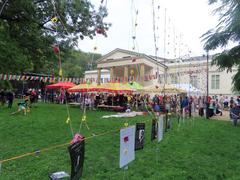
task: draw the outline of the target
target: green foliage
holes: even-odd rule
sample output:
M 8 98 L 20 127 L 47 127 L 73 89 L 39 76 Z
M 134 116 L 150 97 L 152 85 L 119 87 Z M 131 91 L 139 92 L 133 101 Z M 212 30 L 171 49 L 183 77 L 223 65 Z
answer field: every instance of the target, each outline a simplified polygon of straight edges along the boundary
M 1 89 L 6 89 L 4 90 L 11 89 L 12 90 L 13 89 L 12 84 L 8 81 L 0 80 L 0 85 Z
M 24 72 L 47 73 L 57 71 L 58 63 L 58 57 L 54 55 L 52 46 L 55 44 L 59 45 L 63 57 L 63 61 L 69 59 L 64 57 L 70 57 L 72 52 L 71 52 L 77 41 L 86 37 L 92 38 L 97 35 L 97 30 L 101 28 L 101 34 L 105 36 L 110 24 L 105 22 L 104 19 L 107 15 L 107 9 L 102 5 L 97 9 L 93 6 L 89 0 L 80 1 L 76 0 L 60 1 L 56 0 L 52 1 L 42 0 L 8 0 L 0 16 L 0 73 L 19 73 Z M 80 70 L 79 67 L 74 67 L 71 64 L 70 68 L 73 68 L 74 73 Z M 58 19 L 55 23 L 50 20 L 54 17 Z M 1 8 L 6 1 L 0 1 L 0 6 Z M 72 69 L 68 69 L 69 73 Z
M 240 38 L 240 5 L 238 1 L 232 0 L 209 0 L 209 4 L 213 4 L 218 3 L 220 4 L 218 8 L 216 8 L 214 12 L 219 14 L 220 15 L 219 22 L 215 29 L 210 30 L 202 36 L 203 40 L 206 41 L 204 47 L 207 51 L 216 49 L 216 48 L 220 47 L 224 47 L 231 41 L 235 42 L 239 42 Z M 225 70 L 230 71 L 234 66 L 238 68 L 238 70 L 240 70 L 240 62 L 239 64 L 240 56 L 240 46 L 236 46 L 228 51 L 225 51 L 220 54 L 216 55 L 214 58 L 213 64 L 216 64 L 221 70 Z M 238 71 L 238 73 L 234 76 L 233 81 L 233 90 L 238 91 L 240 90 L 239 79 L 240 72 Z
M 83 77 L 84 73 L 86 70 L 90 70 L 96 67 L 96 59 L 100 58 L 101 55 L 99 54 L 89 53 L 85 53 L 80 51 L 76 51 L 74 50 L 67 54 L 69 56 L 64 59 L 63 68 L 63 72 L 65 76 L 78 77 Z
M 129 168 L 125 173 L 125 178 L 130 179 L 235 179 L 239 179 L 240 175 L 239 149 L 240 147 L 240 128 L 232 126 L 230 122 L 226 122 L 213 120 L 207 120 L 195 117 L 194 121 L 188 120 L 178 128 L 175 120 L 173 130 L 165 134 L 162 142 L 150 141 L 151 120 L 151 116 L 139 116 L 132 118 L 120 118 L 100 119 L 102 115 L 116 114 L 112 112 L 87 111 L 87 122 L 90 128 L 89 132 L 85 126 L 82 127 L 81 133 L 86 137 L 92 136 L 92 133 L 98 134 L 120 128 L 127 121 L 131 126 L 138 122 L 146 122 L 145 141 L 145 148 L 136 152 L 136 159 L 129 164 Z M 65 122 L 67 118 L 66 106 L 62 105 L 46 104 L 40 103 L 25 116 L 22 114 L 10 115 L 11 112 L 16 110 L 16 103 L 12 110 L 5 108 L 1 108 L 0 135 L 0 160 L 4 159 L 25 153 L 34 151 L 52 146 L 68 142 L 72 139 L 70 128 Z M 83 179 L 122 179 L 124 175 L 124 171 L 119 168 L 119 131 L 86 140 L 86 151 L 83 172 Z M 48 179 L 47 174 L 58 171 L 62 171 L 70 172 L 70 161 L 67 146 L 65 146 L 48 151 L 42 151 L 39 156 L 32 155 L 8 162 L 2 164 L 0 180 L 15 179 L 21 180 L 30 179 Z M 82 113 L 78 108 L 70 108 L 71 120 L 73 124 L 74 133 L 78 131 Z

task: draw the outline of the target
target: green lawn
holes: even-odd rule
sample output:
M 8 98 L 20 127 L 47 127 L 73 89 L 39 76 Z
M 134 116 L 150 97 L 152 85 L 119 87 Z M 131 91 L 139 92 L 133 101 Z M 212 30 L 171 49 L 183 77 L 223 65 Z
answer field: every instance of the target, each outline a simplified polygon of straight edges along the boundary
M 234 127 L 228 122 L 211 120 L 197 119 L 187 122 L 179 127 L 175 121 L 173 130 L 165 135 L 164 140 L 160 143 L 150 141 L 150 136 L 151 116 L 139 116 L 134 118 L 124 119 L 101 119 L 101 115 L 112 114 L 111 112 L 87 111 L 87 121 L 92 132 L 97 134 L 122 127 L 126 119 L 130 125 L 137 122 L 146 121 L 145 145 L 144 149 L 136 152 L 136 157 L 135 161 L 131 162 L 128 169 L 125 173 L 125 179 L 205 179 L 240 179 L 240 127 Z M 51 146 L 65 143 L 71 140 L 71 132 L 68 125 L 65 122 L 67 118 L 66 107 L 62 105 L 44 104 L 40 103 L 26 116 L 19 114 L 12 116 L 8 114 L 16 109 L 16 105 L 12 110 L 5 108 L 0 110 L 0 160 Z M 40 156 L 29 156 L 19 159 L 3 163 L 0 176 L 0 180 L 41 180 L 48 179 L 48 174 L 53 172 L 63 170 L 70 173 L 70 161 L 67 146 L 45 152 L 41 152 Z M 82 179 L 90 180 L 99 179 L 123 179 L 124 171 L 119 168 L 119 132 L 86 140 L 84 169 Z M 76 108 L 70 108 L 71 117 L 74 131 L 78 130 L 82 112 Z M 81 133 L 86 137 L 91 136 L 91 133 L 84 126 Z

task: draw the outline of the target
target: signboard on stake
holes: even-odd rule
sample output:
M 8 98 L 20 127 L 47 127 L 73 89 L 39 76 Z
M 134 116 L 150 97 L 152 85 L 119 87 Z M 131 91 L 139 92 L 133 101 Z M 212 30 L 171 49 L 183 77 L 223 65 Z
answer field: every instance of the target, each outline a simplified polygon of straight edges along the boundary
M 136 123 L 136 127 L 135 140 L 135 150 L 143 149 L 144 145 L 144 135 L 145 127 L 145 123 Z
M 164 132 L 163 125 L 163 116 L 159 116 L 158 119 L 159 117 L 158 122 L 158 135 L 157 133 L 158 142 L 160 142 L 163 138 L 163 130 Z
M 135 159 L 135 153 L 134 149 L 135 143 L 135 126 L 130 126 L 126 128 L 122 128 L 120 131 L 120 156 L 119 167 L 121 168 L 125 166 L 129 163 Z
M 151 136 L 151 141 L 152 141 L 157 138 L 158 126 L 157 128 L 158 124 L 156 120 L 157 119 L 153 119 L 152 122 Z
M 85 145 L 85 140 L 83 139 L 78 141 L 77 141 L 70 145 L 68 148 L 70 154 L 71 162 L 71 180 L 79 180 L 82 175 L 84 159 Z

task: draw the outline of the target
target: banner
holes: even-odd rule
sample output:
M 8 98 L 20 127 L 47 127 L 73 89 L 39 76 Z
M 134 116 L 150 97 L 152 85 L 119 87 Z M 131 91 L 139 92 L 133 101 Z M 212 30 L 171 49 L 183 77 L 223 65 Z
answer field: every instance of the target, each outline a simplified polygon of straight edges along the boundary
M 163 130 L 164 132 L 163 124 L 164 126 L 163 121 L 163 116 L 159 116 L 158 123 L 158 131 L 157 138 L 159 143 L 163 138 Z
M 135 126 L 129 126 L 131 127 L 124 128 L 120 130 L 120 156 L 119 167 L 121 168 L 125 166 L 129 163 L 135 159 L 135 153 L 134 149 L 135 143 Z
M 135 140 L 135 150 L 143 149 L 144 145 L 144 135 L 145 127 L 145 123 L 136 123 L 136 127 Z
M 71 165 L 71 180 L 79 180 L 82 175 L 83 169 L 84 158 L 85 150 L 85 141 L 84 139 L 75 142 L 71 145 L 68 147 L 69 155 L 70 153 Z
M 153 119 L 152 122 L 151 136 L 151 141 L 152 141 L 157 138 L 158 127 L 156 126 L 158 126 L 157 121 L 156 119 Z

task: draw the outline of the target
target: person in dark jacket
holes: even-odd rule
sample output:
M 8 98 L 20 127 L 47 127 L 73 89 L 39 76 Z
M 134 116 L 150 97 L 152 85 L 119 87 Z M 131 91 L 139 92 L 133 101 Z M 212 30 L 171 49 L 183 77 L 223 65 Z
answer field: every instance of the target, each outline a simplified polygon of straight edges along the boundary
M 238 118 L 239 120 L 240 109 L 236 104 L 232 104 L 232 108 L 230 110 L 230 117 L 233 122 L 233 125 L 236 126 L 237 126 Z
M 8 104 L 8 108 L 12 108 L 13 101 L 14 97 L 14 94 L 11 90 L 7 92 L 7 98 Z

